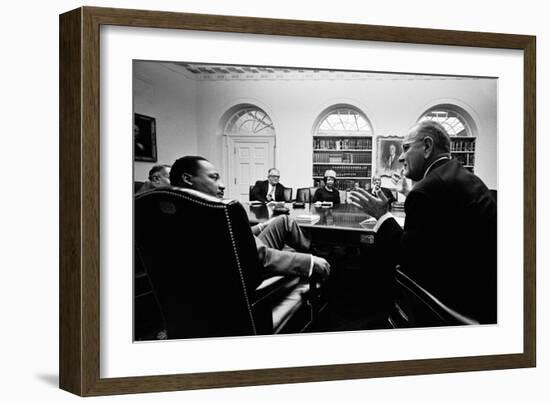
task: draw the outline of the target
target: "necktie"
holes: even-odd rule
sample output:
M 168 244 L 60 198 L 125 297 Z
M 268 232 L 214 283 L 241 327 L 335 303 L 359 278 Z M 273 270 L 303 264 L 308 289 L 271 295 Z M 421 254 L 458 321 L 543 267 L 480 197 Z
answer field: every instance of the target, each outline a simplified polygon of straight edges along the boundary
M 274 187 L 272 187 L 270 192 L 268 193 L 267 198 L 268 201 L 272 201 L 273 199 L 273 195 Z

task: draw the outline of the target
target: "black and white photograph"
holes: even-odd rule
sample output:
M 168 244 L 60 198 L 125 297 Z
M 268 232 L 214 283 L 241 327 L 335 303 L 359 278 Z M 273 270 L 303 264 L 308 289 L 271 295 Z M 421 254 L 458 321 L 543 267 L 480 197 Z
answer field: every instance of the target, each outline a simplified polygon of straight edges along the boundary
M 150 162 L 134 157 L 134 341 L 240 336 L 361 331 L 380 329 L 497 324 L 497 90 L 498 78 L 296 68 L 276 66 L 231 65 L 133 60 L 133 107 L 135 116 L 155 116 L 158 161 Z

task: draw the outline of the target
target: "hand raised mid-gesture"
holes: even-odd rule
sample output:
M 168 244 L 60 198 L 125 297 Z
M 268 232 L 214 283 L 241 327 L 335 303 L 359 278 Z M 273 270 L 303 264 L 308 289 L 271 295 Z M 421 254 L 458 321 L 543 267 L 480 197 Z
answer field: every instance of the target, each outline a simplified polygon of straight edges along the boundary
M 359 188 L 350 192 L 350 199 L 353 204 L 358 207 L 362 209 L 365 213 L 378 219 L 388 211 L 389 207 L 389 203 L 387 198 L 383 192 L 379 192 L 379 196 L 377 197 L 371 194 L 363 189 Z

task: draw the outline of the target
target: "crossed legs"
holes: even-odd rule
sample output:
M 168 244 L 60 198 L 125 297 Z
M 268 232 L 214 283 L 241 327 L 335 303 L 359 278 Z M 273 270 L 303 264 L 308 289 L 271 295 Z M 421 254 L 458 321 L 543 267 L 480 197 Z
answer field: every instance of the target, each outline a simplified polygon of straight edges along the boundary
M 289 215 L 280 215 L 269 221 L 269 222 L 257 237 L 269 247 L 275 249 L 282 250 L 285 244 L 293 248 L 299 252 L 308 252 L 310 248 L 311 242 L 309 238 L 305 235 L 295 221 Z

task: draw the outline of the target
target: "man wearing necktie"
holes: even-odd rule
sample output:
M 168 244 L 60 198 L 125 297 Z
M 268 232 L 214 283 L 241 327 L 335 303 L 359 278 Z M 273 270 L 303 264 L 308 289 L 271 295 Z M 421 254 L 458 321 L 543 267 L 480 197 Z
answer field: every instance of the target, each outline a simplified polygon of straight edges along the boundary
M 381 187 L 381 185 L 382 181 L 380 176 L 374 176 L 372 179 L 372 185 L 371 183 L 370 193 L 376 197 L 380 197 L 380 192 L 381 192 L 385 195 L 388 200 L 389 205 L 395 201 L 395 198 L 392 193 L 390 189 Z
M 268 202 L 270 202 L 274 200 L 274 191 L 275 187 L 273 185 L 269 184 L 268 183 L 269 190 L 266 198 Z
M 388 208 L 388 201 L 382 191 L 377 197 L 361 189 L 350 192 L 352 203 L 377 220 L 375 227 L 375 244 L 384 260 L 385 268 L 390 271 L 399 266 L 402 272 L 453 310 L 459 313 L 471 323 L 494 324 L 497 318 L 497 206 L 489 190 L 481 179 L 463 167 L 450 153 L 450 139 L 444 127 L 435 121 L 424 121 L 414 126 L 403 140 L 403 151 L 399 158 L 404 167 L 404 176 L 415 182 L 406 199 L 404 229 L 399 225 Z M 412 323 L 422 327 L 425 323 Z
M 257 181 L 253 188 L 251 192 L 250 198 L 251 202 L 255 200 L 267 203 L 274 201 L 285 201 L 284 196 L 284 191 L 285 187 L 279 183 L 280 175 L 279 170 L 275 168 L 271 168 L 268 172 L 267 180 L 263 181 Z

